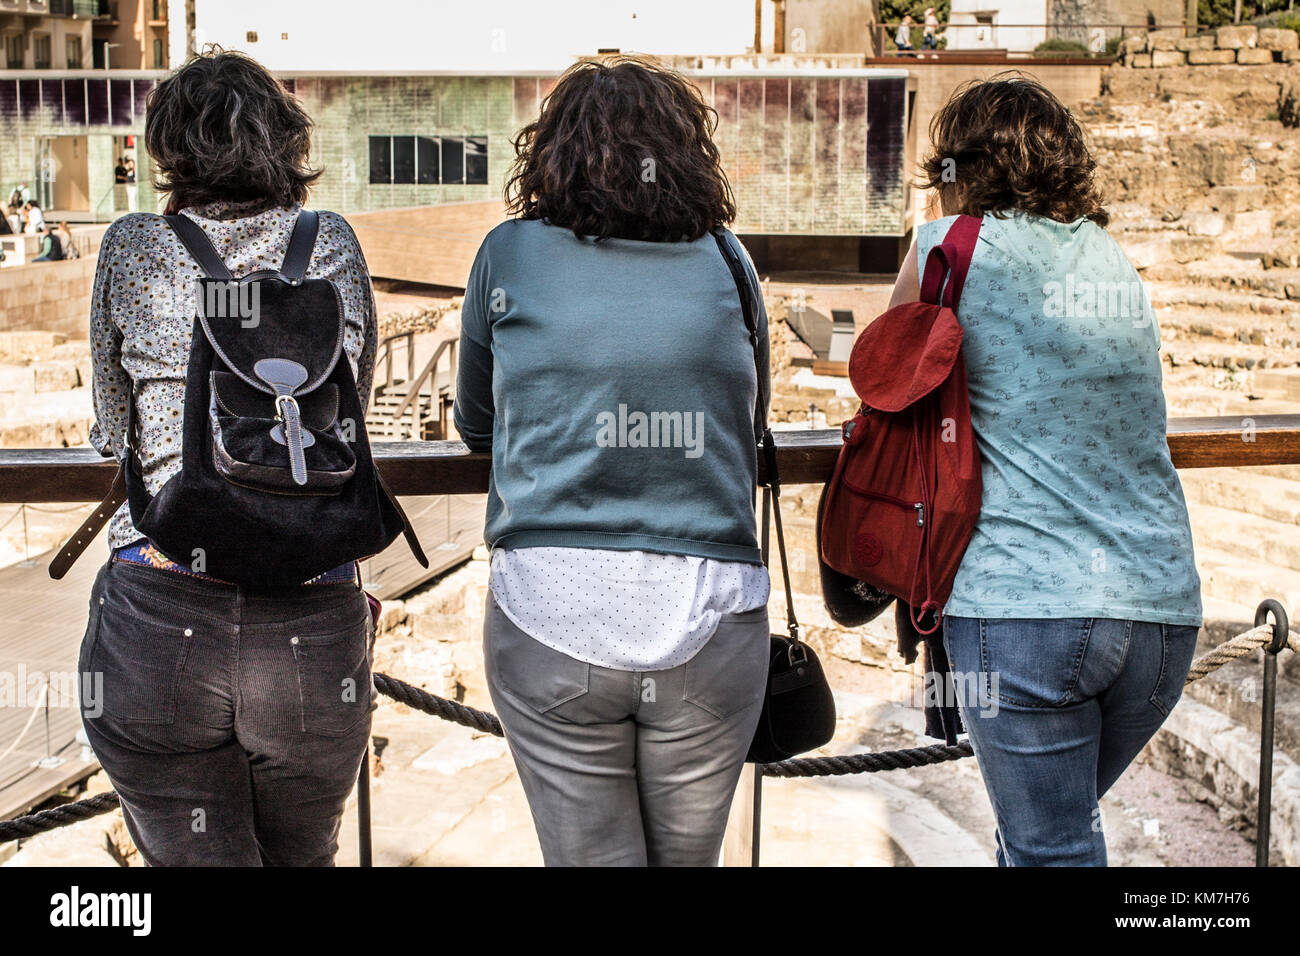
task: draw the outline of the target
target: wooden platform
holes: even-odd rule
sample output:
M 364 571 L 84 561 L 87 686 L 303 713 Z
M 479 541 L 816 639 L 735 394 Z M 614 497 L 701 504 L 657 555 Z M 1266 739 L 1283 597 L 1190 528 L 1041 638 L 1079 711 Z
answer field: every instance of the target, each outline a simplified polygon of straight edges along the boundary
M 0 683 L 0 755 L 22 734 L 17 746 L 0 761 L 0 820 L 16 817 L 99 769 L 95 760 L 83 760 L 82 746 L 74 739 L 82 724 L 76 699 L 58 691 L 74 694 L 78 653 L 86 627 L 89 592 L 106 555 L 104 544 L 94 545 L 60 582 L 48 578 L 48 553 L 31 562 L 0 569 L 0 682 L 22 681 L 25 686 L 16 688 Z M 418 533 L 430 563 L 428 570 L 418 565 L 401 537 L 380 555 L 361 564 L 366 589 L 382 599 L 395 599 L 469 558 L 482 539 L 485 495 L 438 496 L 404 498 L 402 503 Z M 45 676 L 51 676 L 53 688 L 47 709 L 42 705 L 28 727 Z M 43 768 L 36 763 L 50 756 L 62 762 Z

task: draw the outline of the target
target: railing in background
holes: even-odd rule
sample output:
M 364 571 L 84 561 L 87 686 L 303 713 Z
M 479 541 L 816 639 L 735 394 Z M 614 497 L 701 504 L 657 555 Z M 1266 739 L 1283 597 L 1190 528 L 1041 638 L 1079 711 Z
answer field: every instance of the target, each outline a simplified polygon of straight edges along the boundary
M 872 46 L 883 57 L 913 57 L 939 54 L 938 59 L 970 55 L 999 55 L 1102 58 L 1115 56 L 1114 45 L 1127 36 L 1148 33 L 1157 29 L 1179 29 L 1194 35 L 1197 27 L 1178 24 L 1158 27 L 1145 23 L 1104 23 L 1094 24 L 1063 21 L 1037 23 L 941 23 L 936 32 L 937 50 L 923 50 L 924 25 L 919 23 L 913 24 L 910 31 L 913 50 L 899 50 L 894 42 L 900 23 L 878 24 L 873 26 Z M 1035 49 L 1043 43 L 1078 44 L 1078 49 Z
M 376 375 L 366 421 L 375 438 L 397 440 L 439 440 L 450 434 L 450 410 L 454 397 L 457 339 L 443 340 L 419 373 L 415 373 L 414 331 L 406 331 L 389 336 L 382 340 L 377 350 Z M 393 370 L 395 353 L 404 348 L 406 355 L 405 377 L 398 377 Z M 438 376 L 445 355 L 447 360 L 446 375 Z
M 49 14 L 57 16 L 93 18 L 100 15 L 101 0 L 50 0 L 49 7 Z

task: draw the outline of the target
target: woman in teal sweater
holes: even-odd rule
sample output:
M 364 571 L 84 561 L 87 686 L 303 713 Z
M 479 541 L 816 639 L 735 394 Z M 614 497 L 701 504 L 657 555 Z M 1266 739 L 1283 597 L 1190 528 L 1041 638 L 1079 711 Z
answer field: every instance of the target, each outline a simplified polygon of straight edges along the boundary
M 547 865 L 713 865 L 718 856 L 730 802 L 762 706 L 768 657 L 767 579 L 756 542 L 754 409 L 767 390 L 767 322 L 752 265 L 744 292 L 756 303 L 759 335 L 752 344 L 742 314 L 738 290 L 713 234 L 735 217 L 730 191 L 710 135 L 714 118 L 694 87 L 679 76 L 636 59 L 580 63 L 561 77 L 536 120 L 521 132 L 508 196 L 515 218 L 489 233 L 472 268 L 463 305 L 455 424 L 469 447 L 493 453 L 485 535 L 493 558 L 484 636 L 488 686 L 516 762 Z M 734 235 L 722 237 L 748 263 Z

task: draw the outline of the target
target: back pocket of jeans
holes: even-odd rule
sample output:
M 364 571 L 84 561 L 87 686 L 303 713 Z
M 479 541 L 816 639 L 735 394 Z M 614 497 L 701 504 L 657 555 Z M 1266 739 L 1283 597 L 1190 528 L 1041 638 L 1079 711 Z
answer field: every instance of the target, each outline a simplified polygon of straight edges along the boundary
M 329 737 L 343 737 L 354 731 L 371 713 L 375 701 L 370 656 L 370 628 L 367 620 L 328 634 L 297 633 L 289 638 L 296 664 L 301 710 L 301 731 L 315 735 Z
M 99 698 L 99 708 L 89 700 L 82 703 L 120 720 L 141 723 L 169 724 L 175 721 L 178 689 L 193 640 L 193 629 L 183 624 L 184 610 L 152 599 L 142 593 L 109 585 L 88 645 L 83 680 Z
M 1161 673 L 1156 686 L 1149 701 L 1164 715 L 1168 715 L 1181 697 L 1196 647 L 1198 628 L 1191 626 L 1160 625 L 1162 645 L 1162 660 Z
M 591 665 L 553 649 L 528 635 L 505 614 L 493 597 L 489 595 L 485 636 L 486 658 L 489 680 L 510 695 L 542 714 L 588 693 Z
M 981 620 L 981 667 L 980 684 L 1003 703 L 1016 706 L 1046 708 L 1063 706 L 1071 702 L 1077 688 L 1083 659 L 1093 627 L 1093 619 L 1064 618 L 1058 619 Z

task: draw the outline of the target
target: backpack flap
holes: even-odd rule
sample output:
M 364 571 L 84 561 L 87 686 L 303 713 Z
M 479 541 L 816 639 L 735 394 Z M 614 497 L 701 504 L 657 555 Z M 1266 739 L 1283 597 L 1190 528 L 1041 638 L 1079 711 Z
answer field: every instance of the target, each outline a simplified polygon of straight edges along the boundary
M 849 378 L 858 396 L 868 408 L 898 413 L 930 393 L 948 379 L 961 353 L 963 330 L 951 309 L 927 303 L 913 302 L 898 305 L 872 322 L 855 343 L 849 359 Z
M 256 362 L 268 358 L 288 357 L 306 369 L 306 380 L 293 390 L 296 397 L 313 391 L 331 374 L 343 351 L 344 313 L 336 288 L 328 279 L 306 280 L 295 286 L 276 274 L 256 273 L 238 280 L 198 279 L 198 312 L 203 333 L 222 362 L 252 387 L 268 393 L 275 391 L 255 373 Z

